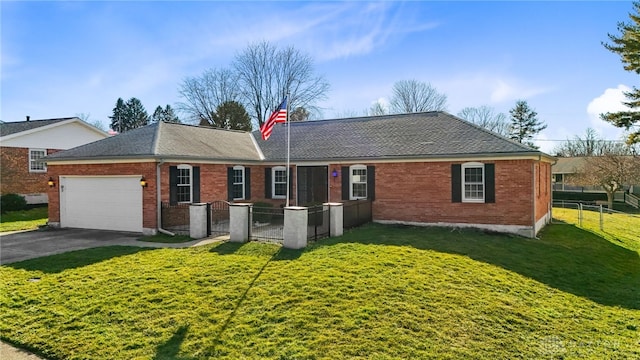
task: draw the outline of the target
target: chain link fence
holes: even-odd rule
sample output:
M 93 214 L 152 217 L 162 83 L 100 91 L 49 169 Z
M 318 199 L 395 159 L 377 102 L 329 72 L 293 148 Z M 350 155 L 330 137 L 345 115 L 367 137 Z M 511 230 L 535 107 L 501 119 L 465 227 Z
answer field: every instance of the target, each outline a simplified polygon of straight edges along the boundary
M 612 210 L 603 205 L 591 205 L 578 202 L 558 201 L 553 201 L 553 223 L 565 223 L 572 224 L 584 229 L 602 232 L 620 240 L 640 241 L 640 215 L 636 214 L 631 214 Z

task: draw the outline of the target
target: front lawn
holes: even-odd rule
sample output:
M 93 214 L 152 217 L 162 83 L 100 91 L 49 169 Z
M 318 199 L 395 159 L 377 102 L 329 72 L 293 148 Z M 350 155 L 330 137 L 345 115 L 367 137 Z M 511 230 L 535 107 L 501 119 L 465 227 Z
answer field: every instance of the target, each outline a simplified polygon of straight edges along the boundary
M 6 213 L 0 214 L 0 232 L 16 231 L 23 230 L 29 230 L 36 229 L 40 226 L 46 225 L 48 220 L 48 207 L 44 206 L 45 207 L 36 207 L 31 209 L 18 211 L 11 211 Z
M 448 229 L 371 225 L 346 233 L 343 237 L 323 240 L 301 251 L 286 250 L 268 243 L 219 243 L 195 248 L 154 250 L 117 247 L 95 249 L 31 260 L 0 267 L 0 338 L 54 359 L 203 359 L 212 358 L 247 359 L 399 359 L 420 358 L 449 359 L 531 359 L 640 358 L 640 253 L 570 225 L 559 224 L 546 227 L 539 240 Z

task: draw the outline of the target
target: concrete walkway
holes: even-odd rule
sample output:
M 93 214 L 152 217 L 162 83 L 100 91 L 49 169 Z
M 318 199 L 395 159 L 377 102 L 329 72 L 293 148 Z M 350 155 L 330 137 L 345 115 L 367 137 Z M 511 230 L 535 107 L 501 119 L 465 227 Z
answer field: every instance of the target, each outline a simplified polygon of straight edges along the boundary
M 96 230 L 74 229 L 48 229 L 46 230 L 38 230 L 4 233 L 0 233 L 0 265 L 51 255 L 72 251 L 98 247 L 119 245 L 120 246 L 132 246 L 156 248 L 182 248 L 200 246 L 229 239 L 229 235 L 202 239 L 181 243 L 159 243 L 138 241 L 140 234 Z M 29 352 L 0 341 L 0 360 L 46 360 Z

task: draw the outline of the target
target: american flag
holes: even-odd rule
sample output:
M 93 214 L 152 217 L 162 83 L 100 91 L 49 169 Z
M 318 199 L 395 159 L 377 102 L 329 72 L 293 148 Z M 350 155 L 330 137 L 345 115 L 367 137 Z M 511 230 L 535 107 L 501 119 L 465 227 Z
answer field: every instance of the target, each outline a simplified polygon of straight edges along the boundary
M 263 140 L 268 140 L 273 130 L 274 125 L 277 123 L 282 123 L 286 122 L 287 118 L 287 98 L 286 96 L 282 102 L 270 116 L 266 122 L 261 126 L 260 130 Z

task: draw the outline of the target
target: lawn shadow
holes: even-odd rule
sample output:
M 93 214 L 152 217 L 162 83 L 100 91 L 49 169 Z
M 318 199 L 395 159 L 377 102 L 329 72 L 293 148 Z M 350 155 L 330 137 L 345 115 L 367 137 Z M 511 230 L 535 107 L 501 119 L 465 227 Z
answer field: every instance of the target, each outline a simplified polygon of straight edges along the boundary
M 156 349 L 156 353 L 153 359 L 156 360 L 166 359 L 169 360 L 190 360 L 196 358 L 186 357 L 180 357 L 178 356 L 180 349 L 180 347 L 184 340 L 188 331 L 188 326 L 184 325 L 177 330 L 171 338 L 164 343 L 159 345 Z
M 227 255 L 236 253 L 244 244 L 245 243 L 235 242 L 225 241 L 210 249 L 209 251 L 221 255 Z
M 286 261 L 295 260 L 299 258 L 306 250 L 307 249 L 291 249 L 282 247 L 278 251 L 273 257 L 272 260 L 277 261 Z
M 337 243 L 352 242 L 370 244 L 409 246 L 419 249 L 462 255 L 478 261 L 496 265 L 543 283 L 551 287 L 609 306 L 618 306 L 630 309 L 640 309 L 640 257 L 638 253 L 610 242 L 595 234 L 567 224 L 550 224 L 539 235 L 540 239 L 529 239 L 516 236 L 492 234 L 473 230 L 454 230 L 446 228 L 430 228 L 373 224 L 348 233 L 342 237 L 326 240 L 319 246 L 330 246 Z
M 60 254 L 46 256 L 3 265 L 11 268 L 32 271 L 40 271 L 46 273 L 58 273 L 70 269 L 78 268 L 94 264 L 117 257 L 135 254 L 143 251 L 152 250 L 151 248 L 145 248 L 134 246 L 109 246 L 103 247 L 72 251 Z

